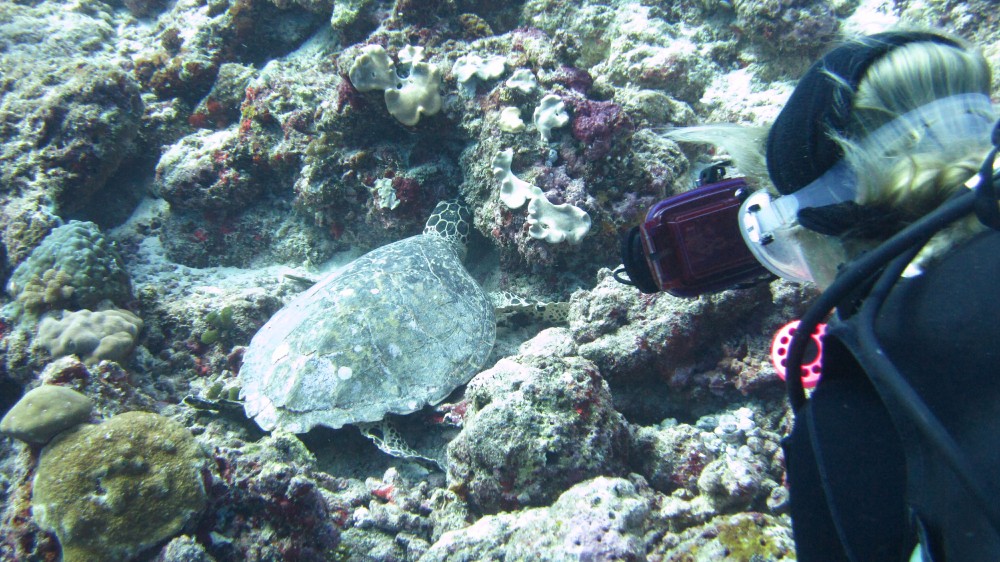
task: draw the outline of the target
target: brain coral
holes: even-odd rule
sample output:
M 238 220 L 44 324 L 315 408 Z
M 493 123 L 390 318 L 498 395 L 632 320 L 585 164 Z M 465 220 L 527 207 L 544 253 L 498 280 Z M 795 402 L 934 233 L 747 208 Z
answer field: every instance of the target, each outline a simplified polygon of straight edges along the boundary
M 102 360 L 120 361 L 128 356 L 134 348 L 136 338 L 143 325 L 142 319 L 125 310 L 112 309 L 99 311 L 82 310 L 74 312 L 63 312 L 59 318 L 46 315 L 38 326 L 38 343 L 49 351 L 53 357 L 76 355 L 86 363 L 95 363 Z
M 180 532 L 187 520 L 203 509 L 206 499 L 201 473 L 203 454 L 192 436 L 184 427 L 161 415 L 141 412 L 126 412 L 98 425 L 82 425 L 58 435 L 41 452 L 34 482 L 32 508 L 36 520 L 41 527 L 56 534 L 62 547 L 64 562 L 126 560 Z
M 71 221 L 67 224 L 55 228 L 13 273 L 7 287 L 8 293 L 27 309 L 34 311 L 51 308 L 76 310 L 93 306 L 106 299 L 122 305 L 131 295 L 130 281 L 121 259 L 111 243 L 93 222 Z

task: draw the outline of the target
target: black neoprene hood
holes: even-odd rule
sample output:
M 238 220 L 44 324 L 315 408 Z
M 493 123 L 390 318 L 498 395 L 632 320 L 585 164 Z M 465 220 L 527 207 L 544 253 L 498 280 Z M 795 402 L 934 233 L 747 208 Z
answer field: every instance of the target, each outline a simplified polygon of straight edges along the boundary
M 801 79 L 770 130 L 767 140 L 766 158 L 769 175 L 774 185 L 781 194 L 793 193 L 820 177 L 842 158 L 843 153 L 831 136 L 831 132 L 844 133 L 848 124 L 856 89 L 870 66 L 884 55 L 895 48 L 910 43 L 926 41 L 962 48 L 960 44 L 944 36 L 926 32 L 887 32 L 872 35 L 848 42 L 836 48 L 814 63 Z M 837 75 L 844 83 L 838 83 L 830 74 Z

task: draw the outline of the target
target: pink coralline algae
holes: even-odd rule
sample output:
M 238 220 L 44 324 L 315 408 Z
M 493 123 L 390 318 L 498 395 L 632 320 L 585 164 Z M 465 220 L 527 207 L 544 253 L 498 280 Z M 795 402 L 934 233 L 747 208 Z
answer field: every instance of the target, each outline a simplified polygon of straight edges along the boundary
M 592 86 L 594 81 L 591 75 L 585 70 L 579 68 L 568 66 L 561 66 L 553 77 L 553 81 L 581 94 L 586 94 Z
M 596 101 L 580 99 L 570 99 L 573 109 L 572 129 L 573 137 L 584 145 L 584 158 L 589 161 L 599 160 L 609 155 L 615 147 L 624 145 L 623 141 L 635 131 L 632 121 L 620 106 L 610 101 Z

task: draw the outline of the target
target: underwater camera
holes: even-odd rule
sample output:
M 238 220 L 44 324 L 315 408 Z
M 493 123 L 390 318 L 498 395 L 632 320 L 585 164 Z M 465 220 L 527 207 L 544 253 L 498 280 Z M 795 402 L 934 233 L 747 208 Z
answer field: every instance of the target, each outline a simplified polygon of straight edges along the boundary
M 643 293 L 667 292 L 675 296 L 688 297 L 751 285 L 774 278 L 773 274 L 758 261 L 745 242 L 740 230 L 740 207 L 751 193 L 744 178 L 725 178 L 727 161 L 707 167 L 700 175 L 698 188 L 663 200 L 650 207 L 642 224 L 631 229 L 621 241 L 621 255 L 627 279 L 623 278 L 620 269 L 614 273 L 618 281 L 635 286 Z

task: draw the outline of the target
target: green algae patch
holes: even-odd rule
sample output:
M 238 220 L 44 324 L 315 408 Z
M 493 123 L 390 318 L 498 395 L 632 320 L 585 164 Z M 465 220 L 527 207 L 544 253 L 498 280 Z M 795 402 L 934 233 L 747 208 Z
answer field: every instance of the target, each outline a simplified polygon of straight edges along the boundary
M 786 534 L 782 532 L 774 533 L 775 528 L 785 531 L 774 519 L 762 514 L 739 514 L 731 517 L 726 521 L 717 523 L 717 540 L 725 548 L 727 559 L 752 562 L 785 559 L 791 555 Z
M 730 515 L 718 515 L 703 525 L 686 529 L 681 535 L 681 542 L 676 546 L 670 548 L 670 555 L 667 559 L 673 562 L 782 562 L 795 560 L 794 542 L 788 521 L 766 514 L 750 512 Z
M 32 508 L 36 520 L 41 527 L 56 534 L 62 546 L 64 562 L 126 560 L 180 532 L 187 521 L 204 508 L 206 499 L 201 474 L 205 457 L 189 431 L 179 424 L 161 415 L 141 412 L 126 412 L 98 425 L 82 425 L 58 435 L 42 450 L 34 482 Z

